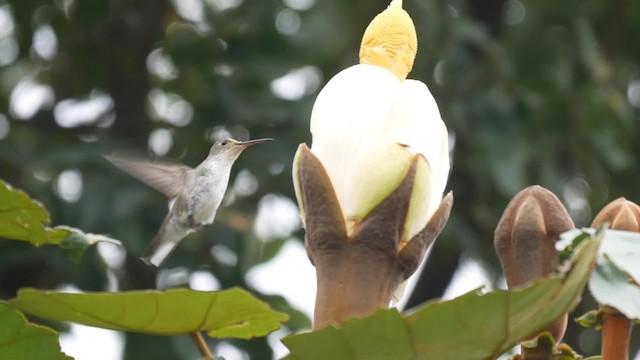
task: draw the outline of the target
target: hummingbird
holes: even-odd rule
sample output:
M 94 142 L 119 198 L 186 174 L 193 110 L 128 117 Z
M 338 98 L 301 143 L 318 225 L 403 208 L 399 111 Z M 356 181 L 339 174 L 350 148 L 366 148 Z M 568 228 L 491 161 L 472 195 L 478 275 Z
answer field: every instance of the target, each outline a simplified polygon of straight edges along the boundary
M 128 159 L 114 155 L 106 155 L 105 158 L 118 168 L 164 194 L 169 198 L 174 199 L 169 211 L 162 223 L 157 234 L 144 252 L 141 258 L 145 263 L 159 267 L 171 253 L 180 241 L 192 232 L 198 231 L 201 227 L 212 223 L 226 191 L 232 166 L 243 150 L 251 146 L 273 140 L 268 138 L 245 141 L 239 141 L 229 138 L 214 142 L 206 159 L 196 167 L 192 168 L 182 164 L 153 163 L 146 161 Z

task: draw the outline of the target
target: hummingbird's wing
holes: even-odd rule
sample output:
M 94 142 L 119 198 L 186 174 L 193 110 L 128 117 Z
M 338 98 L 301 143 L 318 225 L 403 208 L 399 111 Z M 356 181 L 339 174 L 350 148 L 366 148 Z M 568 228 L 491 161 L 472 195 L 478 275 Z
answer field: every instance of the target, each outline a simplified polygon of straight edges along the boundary
M 141 258 L 146 264 L 160 267 L 163 263 L 173 251 L 180 241 L 189 234 L 192 230 L 176 219 L 171 211 L 165 218 L 158 232 L 158 233 L 145 250 Z
M 192 168 L 179 164 L 174 164 L 152 163 L 143 161 L 127 159 L 114 155 L 106 155 L 105 158 L 123 171 L 137 178 L 151 187 L 161 192 L 170 198 L 174 198 L 193 181 L 191 172 Z

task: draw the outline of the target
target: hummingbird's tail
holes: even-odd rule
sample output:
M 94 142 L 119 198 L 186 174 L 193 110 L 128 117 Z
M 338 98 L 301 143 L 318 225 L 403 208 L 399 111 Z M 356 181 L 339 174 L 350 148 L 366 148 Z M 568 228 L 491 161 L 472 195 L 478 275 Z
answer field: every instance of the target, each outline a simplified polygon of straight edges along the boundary
M 163 222 L 158 233 L 149 245 L 145 250 L 141 258 L 146 264 L 160 267 L 163 263 L 173 251 L 180 241 L 189 233 L 189 229 L 173 221 L 169 213 Z

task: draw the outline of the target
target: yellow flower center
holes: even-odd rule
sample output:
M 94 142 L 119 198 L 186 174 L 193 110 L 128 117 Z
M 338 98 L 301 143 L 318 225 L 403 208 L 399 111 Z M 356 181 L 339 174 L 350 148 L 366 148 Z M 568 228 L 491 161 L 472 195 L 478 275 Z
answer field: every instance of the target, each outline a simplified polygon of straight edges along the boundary
M 404 80 L 412 69 L 417 49 L 417 37 L 414 25 L 411 18 L 407 12 L 402 9 L 402 0 L 392 0 L 388 8 L 376 16 L 370 23 L 366 29 L 361 43 L 360 52 L 360 63 L 380 66 L 387 69 L 397 76 L 400 81 Z

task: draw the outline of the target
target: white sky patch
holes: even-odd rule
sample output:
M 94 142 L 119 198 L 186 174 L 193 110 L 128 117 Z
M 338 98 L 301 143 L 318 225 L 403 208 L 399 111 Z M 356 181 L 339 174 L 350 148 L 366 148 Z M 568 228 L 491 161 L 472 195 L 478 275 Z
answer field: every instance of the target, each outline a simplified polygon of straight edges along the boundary
M 98 252 L 107 266 L 113 269 L 118 269 L 122 267 L 126 259 L 126 251 L 124 247 L 112 243 L 104 242 L 100 242 L 96 244 Z
M 0 8 L 0 67 L 14 62 L 18 55 L 19 49 L 18 44 L 13 35 L 15 27 L 10 5 L 2 5 Z
M 242 4 L 244 0 L 205 0 L 206 5 L 210 7 L 212 9 L 218 12 L 220 12 L 231 9 L 236 8 Z
M 289 352 L 285 345 L 281 342 L 281 339 L 291 334 L 291 332 L 286 326 L 282 326 L 278 329 L 267 336 L 267 340 L 270 346 L 273 351 L 273 359 L 283 359 Z
M 525 19 L 526 15 L 526 9 L 524 5 L 520 1 L 516 0 L 509 0 L 504 4 L 503 15 L 503 21 L 508 25 L 516 25 L 520 23 Z
M 149 137 L 148 145 L 152 152 L 158 156 L 163 156 L 167 154 L 173 145 L 173 137 L 172 130 L 168 129 L 154 129 Z
M 157 48 L 152 51 L 148 56 L 146 60 L 146 65 L 149 72 L 163 80 L 169 80 L 176 79 L 179 74 L 171 58 L 165 51 L 163 48 Z
M 275 25 L 278 32 L 285 35 L 295 35 L 300 28 L 301 24 L 301 20 L 299 14 L 295 11 L 288 8 L 284 8 L 279 11 L 276 15 L 275 21 Z
M 69 333 L 60 334 L 59 338 L 62 351 L 78 360 L 86 359 L 97 360 L 106 360 L 121 359 L 124 347 L 124 335 L 117 331 L 103 329 L 70 323 L 71 329 Z M 65 284 L 58 287 L 56 291 L 71 293 L 78 293 L 82 292 L 75 286 L 70 284 Z
M 215 348 L 214 352 L 217 357 L 221 357 L 227 360 L 249 360 L 248 354 L 242 350 L 225 341 L 221 341 Z
M 24 120 L 32 118 L 40 109 L 47 108 L 53 105 L 54 101 L 54 95 L 53 91 L 49 86 L 41 84 L 28 77 L 20 80 L 11 93 L 10 98 L 10 112 L 14 118 Z
M 281 77 L 275 79 L 271 82 L 270 87 L 273 94 L 278 97 L 286 100 L 295 101 L 301 99 L 303 96 L 312 94 L 318 90 L 323 78 L 322 72 L 317 67 L 311 66 L 307 66 L 297 69 L 293 69 Z
M 193 109 L 191 104 L 178 95 L 176 94 L 165 92 L 157 88 L 153 88 L 148 95 L 148 99 L 150 106 L 150 116 L 154 119 L 160 120 L 176 126 L 185 126 L 191 123 L 193 116 Z
M 630 82 L 627 89 L 627 98 L 630 105 L 635 108 L 640 109 L 640 79 L 635 79 L 637 80 L 630 81 Z
M 238 255 L 232 250 L 224 245 L 220 244 L 215 244 L 210 250 L 210 255 L 220 264 L 227 266 L 232 267 L 236 265 L 238 261 Z
M 156 278 L 156 284 L 158 289 L 164 289 L 176 287 L 183 287 L 187 284 L 189 284 L 189 279 L 190 275 L 189 270 L 185 267 L 176 267 L 174 268 L 162 269 L 158 271 Z
M 17 58 L 19 51 L 18 43 L 12 36 L 8 38 L 0 39 L 0 66 L 8 65 L 14 62 Z
M 43 59 L 48 60 L 52 60 L 57 53 L 57 46 L 58 46 L 56 34 L 51 26 L 47 24 L 48 25 L 42 25 L 37 28 L 33 35 L 33 40 L 32 47 L 36 54 Z
M 284 4 L 289 7 L 295 10 L 300 11 L 304 11 L 308 10 L 314 6 L 316 2 L 316 0 L 283 0 Z
M 217 126 L 212 129 L 208 129 L 206 132 L 205 138 L 212 142 L 214 142 L 221 139 L 228 138 L 232 136 L 231 133 L 226 127 L 222 126 Z
M 492 286 L 490 277 L 485 268 L 476 260 L 470 257 L 463 257 L 461 262 L 443 296 L 443 299 L 452 299 L 473 290 L 484 286 L 486 290 L 492 290 Z
M 70 203 L 76 203 L 80 198 L 83 191 L 83 180 L 82 175 L 78 169 L 68 169 L 60 173 L 55 184 L 55 193 L 64 201 Z
M 294 204 L 292 200 L 285 196 L 278 194 L 268 194 L 261 198 L 258 204 L 258 208 L 254 226 L 254 230 L 257 236 L 261 239 L 267 241 L 272 239 L 288 237 L 295 231 L 299 229 L 301 225 L 298 207 Z
M 235 70 L 234 67 L 228 64 L 218 64 L 214 66 L 214 72 L 218 75 L 222 76 L 223 77 L 227 77 L 232 76 Z
M 124 336 L 121 332 L 91 327 L 75 324 L 71 324 L 71 332 L 59 335 L 62 351 L 78 360 L 86 359 L 97 360 L 108 360 L 121 359 L 124 347 Z
M 0 8 L 0 38 L 4 38 L 9 37 L 13 35 L 14 27 L 15 27 L 10 5 L 2 5 Z
M 249 196 L 253 194 L 257 191 L 259 185 L 258 180 L 254 174 L 247 169 L 241 169 L 238 173 L 234 181 L 233 187 L 237 195 L 244 197 Z M 1 121 L 0 123 L 0 131 L 1 129 Z
M 189 287 L 194 290 L 203 291 L 216 291 L 221 289 L 221 284 L 217 278 L 212 274 L 208 271 L 203 271 L 201 270 L 192 272 L 189 277 Z
M 203 4 L 201 0 L 173 0 L 172 2 L 177 13 L 183 18 L 190 21 L 195 22 L 200 22 L 204 20 L 204 8 Z
M 58 102 L 54 109 L 54 115 L 56 123 L 61 127 L 66 128 L 72 128 L 84 125 L 92 125 L 105 116 L 108 112 L 112 110 L 114 106 L 114 101 L 110 96 L 94 89 L 87 98 L 81 99 L 68 99 Z
M 284 296 L 291 305 L 307 314 L 311 319 L 314 310 L 316 290 L 316 282 L 315 269 L 310 262 L 303 244 L 296 240 L 292 239 L 286 242 L 278 254 L 270 261 L 251 268 L 246 277 L 247 282 L 256 289 L 265 294 L 275 294 Z

